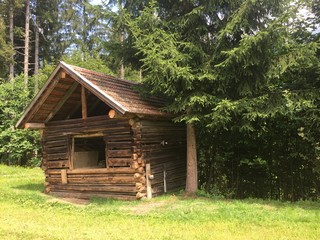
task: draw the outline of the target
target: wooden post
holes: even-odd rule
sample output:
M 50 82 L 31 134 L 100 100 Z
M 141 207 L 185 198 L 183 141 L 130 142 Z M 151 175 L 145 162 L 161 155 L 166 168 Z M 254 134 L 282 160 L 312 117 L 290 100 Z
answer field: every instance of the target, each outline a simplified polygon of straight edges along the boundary
M 108 146 L 107 141 L 104 137 L 105 145 L 105 158 L 106 168 L 109 168 L 108 155 Z
M 85 90 L 86 90 L 84 86 L 81 86 L 81 96 L 82 112 L 82 119 L 87 119 L 87 110 L 86 95 Z
M 67 184 L 67 170 L 66 169 L 62 169 L 61 172 L 61 183 L 63 184 Z
M 152 198 L 152 189 L 150 176 L 151 174 L 151 170 L 150 163 L 147 163 L 146 166 L 146 177 L 147 193 L 147 198 L 150 199 Z
M 73 136 L 71 139 L 71 146 L 70 161 L 70 169 L 74 169 L 74 152 L 75 148 L 74 144 L 75 146 L 75 140 Z
M 163 164 L 163 178 L 164 192 L 165 194 L 167 191 L 167 186 L 166 177 L 167 177 L 166 174 L 167 176 L 166 171 L 166 166 L 167 165 Z

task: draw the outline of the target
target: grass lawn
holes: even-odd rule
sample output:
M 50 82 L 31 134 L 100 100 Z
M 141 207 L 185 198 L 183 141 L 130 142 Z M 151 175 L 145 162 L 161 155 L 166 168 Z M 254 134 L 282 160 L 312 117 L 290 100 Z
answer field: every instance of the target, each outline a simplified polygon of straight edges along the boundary
M 93 199 L 86 205 L 68 203 L 43 194 L 43 172 L 39 169 L 27 169 L 0 165 L 0 239 L 110 239 L 224 239 L 308 239 L 320 239 L 320 202 L 309 202 L 285 203 L 273 201 L 251 200 L 216 200 L 203 198 L 187 199 L 180 196 L 169 195 L 146 201 L 138 201 L 130 202 L 111 200 Z

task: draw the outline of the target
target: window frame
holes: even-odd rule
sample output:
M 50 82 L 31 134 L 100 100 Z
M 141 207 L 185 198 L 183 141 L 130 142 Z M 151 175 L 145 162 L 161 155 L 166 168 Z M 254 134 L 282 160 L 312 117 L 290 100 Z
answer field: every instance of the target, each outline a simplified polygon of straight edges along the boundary
M 75 169 L 96 169 L 109 168 L 108 163 L 107 147 L 107 143 L 105 139 L 106 134 L 98 132 L 97 133 L 93 133 L 77 134 L 70 135 L 70 139 L 71 139 L 69 148 L 70 154 L 70 169 L 74 170 Z M 105 148 L 104 147 L 105 156 L 105 160 L 104 158 L 105 163 L 105 167 L 98 167 L 86 168 L 88 167 L 82 168 L 76 168 L 74 167 L 75 145 L 75 139 L 83 138 L 81 139 L 88 138 L 99 138 L 99 137 L 103 139 Z

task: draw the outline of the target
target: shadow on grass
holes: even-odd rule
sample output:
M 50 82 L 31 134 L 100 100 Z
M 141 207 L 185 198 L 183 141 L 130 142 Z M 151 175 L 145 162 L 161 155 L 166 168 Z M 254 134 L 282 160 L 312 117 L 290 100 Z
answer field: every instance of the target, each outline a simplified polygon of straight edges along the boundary
M 312 210 L 310 211 L 320 210 L 320 201 L 305 201 L 289 202 L 277 200 L 272 200 L 252 199 L 245 199 L 243 200 L 238 200 L 248 204 L 257 204 L 263 206 L 269 206 L 277 209 L 288 208 L 300 208 L 304 210 Z
M 44 187 L 42 183 L 32 183 L 28 184 L 25 184 L 14 187 L 16 189 L 23 190 L 34 191 L 38 192 L 42 192 Z

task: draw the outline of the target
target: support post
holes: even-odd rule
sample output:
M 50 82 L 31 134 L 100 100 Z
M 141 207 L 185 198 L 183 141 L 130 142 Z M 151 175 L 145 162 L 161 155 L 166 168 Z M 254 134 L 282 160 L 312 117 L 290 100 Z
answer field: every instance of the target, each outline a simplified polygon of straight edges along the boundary
M 87 119 L 87 105 L 86 98 L 86 94 L 85 90 L 86 90 L 84 86 L 81 86 L 81 96 L 82 112 L 82 119 Z
M 152 198 L 152 193 L 151 180 L 150 178 L 151 174 L 151 170 L 150 163 L 147 163 L 146 166 L 146 177 L 147 193 L 147 198 L 150 199 Z
M 67 184 L 67 170 L 66 169 L 62 169 L 61 172 L 61 183 L 63 184 Z

